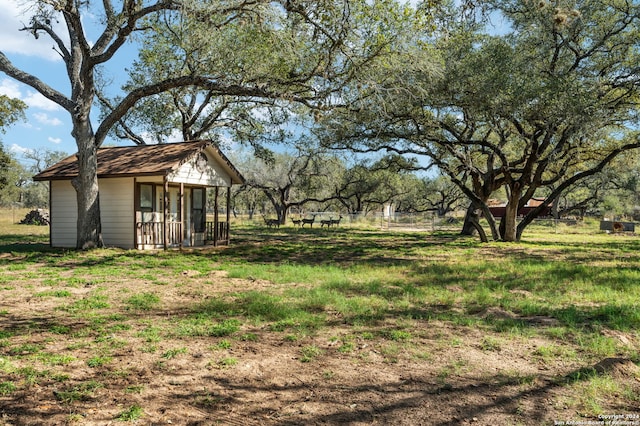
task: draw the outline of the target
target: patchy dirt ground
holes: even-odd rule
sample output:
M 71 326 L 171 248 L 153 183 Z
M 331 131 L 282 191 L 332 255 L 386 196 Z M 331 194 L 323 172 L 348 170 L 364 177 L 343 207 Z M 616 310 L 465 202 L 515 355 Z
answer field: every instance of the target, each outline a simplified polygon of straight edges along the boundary
M 97 285 L 91 281 L 57 289 L 70 292 L 55 294 L 45 278 L 36 273 L 38 264 L 7 270 L 0 294 L 0 385 L 0 425 L 109 425 L 136 418 L 133 407 L 139 407 L 140 418 L 134 423 L 148 425 L 389 425 L 532 425 L 595 421 L 599 418 L 583 417 L 580 395 L 589 390 L 580 379 L 592 370 L 617 382 L 621 389 L 640 389 L 638 366 L 626 358 L 608 358 L 585 365 L 566 357 L 533 357 L 537 348 L 551 344 L 543 338 L 491 333 L 442 321 L 406 319 L 412 338 L 389 337 L 385 330 L 397 329 L 397 322 L 369 327 L 346 326 L 334 312 L 333 325 L 308 334 L 274 330 L 268 326 L 245 324 L 229 337 L 189 337 L 149 332 L 155 328 L 162 330 L 190 314 L 193 304 L 216 295 L 232 297 L 235 292 L 281 288 L 266 281 L 233 279 L 218 270 L 205 275 L 185 269 L 176 285 L 161 286 L 162 303 L 151 310 L 128 310 L 125 300 L 149 283 L 107 276 L 99 286 L 106 289 L 109 307 L 95 308 L 96 315 L 77 316 L 62 308 L 74 301 L 89 300 Z M 639 408 L 622 404 L 613 396 L 598 400 L 604 415 L 627 415 L 639 425 Z M 614 334 L 623 343 L 637 347 L 633 335 Z M 544 326 L 554 326 L 552 318 L 530 318 Z M 497 308 L 485 315 L 508 315 Z M 72 269 L 60 275 L 72 278 Z M 15 255 L 2 254 L 4 261 Z

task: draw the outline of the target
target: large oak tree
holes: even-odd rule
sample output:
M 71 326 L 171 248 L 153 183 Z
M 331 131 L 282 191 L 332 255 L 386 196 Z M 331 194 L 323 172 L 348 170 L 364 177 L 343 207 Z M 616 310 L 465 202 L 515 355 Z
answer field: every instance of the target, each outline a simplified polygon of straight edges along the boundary
M 621 153 L 639 147 L 637 111 L 640 85 L 639 50 L 640 7 L 637 3 L 613 0 L 543 1 L 496 0 L 488 3 L 508 24 L 504 34 L 492 34 L 461 19 L 454 12 L 444 18 L 449 25 L 442 28 L 432 50 L 423 49 L 428 56 L 441 58 L 441 77 L 426 76 L 418 70 L 410 73 L 406 83 L 396 81 L 392 91 L 386 83 L 371 88 L 369 97 L 359 96 L 346 114 L 326 119 L 338 135 L 332 145 L 364 151 L 384 150 L 404 154 L 428 156 L 472 201 L 472 212 L 482 211 L 489 220 L 494 238 L 509 241 L 519 240 L 526 226 L 547 206 L 574 184 L 599 172 Z M 487 199 L 498 190 L 504 191 L 507 199 L 507 212 L 497 227 L 488 210 Z M 546 197 L 542 205 L 517 222 L 518 211 L 539 191 L 544 189 Z M 407 73 L 406 62 L 397 65 Z
M 148 97 L 178 88 L 199 87 L 214 97 L 226 96 L 247 99 L 275 99 L 324 108 L 331 102 L 331 94 L 355 76 L 359 68 L 388 50 L 389 39 L 400 26 L 396 24 L 406 13 L 392 1 L 334 0 L 307 1 L 303 0 L 228 0 L 224 1 L 158 0 L 87 1 L 83 0 L 37 0 L 29 3 L 32 7 L 24 12 L 30 18 L 23 30 L 31 33 L 42 42 L 49 42 L 60 55 L 68 76 L 69 88 L 53 88 L 37 76 L 16 67 L 4 53 L 0 52 L 0 71 L 17 80 L 32 87 L 68 112 L 73 126 L 72 134 L 78 149 L 79 176 L 72 182 L 77 193 L 78 218 L 77 231 L 77 248 L 102 246 L 96 152 L 109 133 L 137 103 Z M 121 96 L 108 102 L 106 112 L 97 121 L 92 115 L 95 106 L 99 70 L 112 62 L 115 54 L 138 33 L 138 43 L 158 28 L 157 23 L 163 19 L 181 23 L 189 36 L 184 45 L 183 67 L 170 66 L 166 73 L 154 73 L 155 78 L 131 85 Z M 280 55 L 258 51 L 253 57 L 244 55 L 243 50 L 251 50 L 252 40 L 244 34 L 243 22 L 261 21 L 266 23 L 278 17 L 271 28 L 288 30 L 290 47 Z M 236 49 L 232 51 L 217 50 L 216 37 L 227 28 L 233 28 L 238 32 Z M 282 58 L 281 68 L 271 74 L 271 62 L 258 74 L 250 68 L 262 58 Z M 235 54 L 245 61 L 233 62 Z M 225 69 L 229 64 L 237 64 L 237 68 Z

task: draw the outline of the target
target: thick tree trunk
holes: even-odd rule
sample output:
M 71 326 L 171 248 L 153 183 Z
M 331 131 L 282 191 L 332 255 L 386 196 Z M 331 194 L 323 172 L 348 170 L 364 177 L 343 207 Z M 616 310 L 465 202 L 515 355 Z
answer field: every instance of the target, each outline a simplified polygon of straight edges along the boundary
M 284 223 L 283 218 L 283 214 L 284 208 L 282 205 L 278 204 L 274 206 L 274 208 L 276 213 L 276 217 L 278 221 L 278 223 L 282 224 Z
M 499 233 L 494 219 L 485 203 L 482 205 L 477 205 L 476 203 L 472 202 L 468 208 L 465 215 L 465 219 L 461 233 L 461 235 L 467 235 L 471 236 L 476 234 L 475 233 L 481 225 L 479 221 L 482 213 L 490 227 L 493 240 L 499 240 Z M 480 234 L 481 239 L 484 237 Z M 484 239 L 486 239 L 485 235 Z
M 520 241 L 524 230 L 528 225 L 532 223 L 535 218 L 537 218 L 541 211 L 546 208 L 546 204 L 543 204 L 530 211 L 526 216 L 525 215 L 517 226 L 516 233 L 516 241 Z M 557 198 L 556 200 L 553 204 L 557 203 Z
M 473 222 L 473 216 L 476 212 L 477 208 L 473 202 L 472 202 L 467 209 L 462 229 L 460 233 L 462 235 L 469 236 L 473 236 L 477 230 L 476 226 Z
M 77 232 L 76 247 L 81 250 L 104 247 L 102 238 L 97 169 L 97 149 L 89 115 L 91 106 L 89 101 L 84 108 L 78 108 L 77 114 L 73 118 L 73 129 L 72 134 L 76 141 L 78 149 L 77 158 L 79 175 L 71 181 L 77 193 Z
M 480 207 L 486 220 L 489 225 L 491 231 L 492 239 L 497 242 L 500 238 L 496 221 L 488 207 L 486 203 Z
M 551 208 L 551 213 L 553 218 L 557 220 L 558 219 L 560 219 L 559 206 L 560 197 L 557 197 L 554 201 Z
M 517 219 L 521 192 L 512 188 L 505 210 L 505 214 L 500 223 L 500 236 L 503 241 L 510 242 L 518 241 L 517 224 Z
M 81 145 L 79 144 L 78 158 L 79 174 L 72 182 L 77 194 L 77 212 L 78 216 L 77 225 L 77 234 L 76 247 L 79 249 L 89 249 L 103 246 L 103 242 L 102 238 L 99 199 L 99 193 L 97 173 L 97 151 L 92 141 Z
M 488 239 L 485 232 L 480 223 L 480 219 L 479 210 L 475 209 L 468 215 L 468 219 L 470 223 L 478 233 L 480 238 L 482 242 L 488 242 Z
M 514 209 L 514 206 L 507 205 L 504 217 L 502 219 L 500 225 L 500 235 L 502 240 L 508 242 L 512 242 L 516 241 L 517 214 L 517 204 Z

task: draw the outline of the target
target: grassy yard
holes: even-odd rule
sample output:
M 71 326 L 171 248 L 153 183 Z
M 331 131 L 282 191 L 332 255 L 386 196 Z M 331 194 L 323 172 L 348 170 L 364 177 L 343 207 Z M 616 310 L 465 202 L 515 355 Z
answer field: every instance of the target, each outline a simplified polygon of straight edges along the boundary
M 69 424 L 101 425 L 113 422 L 148 424 L 427 424 L 532 425 L 590 421 L 621 414 L 640 425 L 640 356 L 640 241 L 636 236 L 599 234 L 595 230 L 561 234 L 541 228 L 528 233 L 520 244 L 484 243 L 450 233 L 390 232 L 361 228 L 301 229 L 245 226 L 234 230 L 232 247 L 188 251 L 146 252 L 109 249 L 81 252 L 47 248 L 47 228 L 14 225 L 6 219 L 0 226 L 0 425 Z

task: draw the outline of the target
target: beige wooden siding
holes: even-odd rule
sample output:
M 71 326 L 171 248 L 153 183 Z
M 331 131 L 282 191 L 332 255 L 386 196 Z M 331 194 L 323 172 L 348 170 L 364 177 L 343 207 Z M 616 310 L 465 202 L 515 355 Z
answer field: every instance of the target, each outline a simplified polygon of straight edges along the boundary
M 70 247 L 72 248 L 76 246 L 77 225 L 77 203 L 75 190 L 72 186 L 70 181 L 51 181 L 50 187 L 51 193 L 51 205 L 50 209 L 51 219 L 51 245 L 54 247 Z
M 169 175 L 169 181 L 173 183 L 182 183 L 192 185 L 196 185 L 219 186 L 226 187 L 231 185 L 231 179 L 217 163 L 213 162 L 209 158 L 208 166 L 204 173 L 199 171 L 195 165 L 195 160 L 193 160 L 184 164 L 176 171 Z
M 125 248 L 134 248 L 134 182 L 133 178 L 109 178 L 109 179 L 99 179 L 100 201 L 101 217 L 103 241 L 106 246 L 113 246 Z
M 102 233 L 105 245 L 127 248 L 134 248 L 134 223 L 133 219 L 134 211 L 134 187 L 133 178 L 115 178 L 111 179 L 100 179 L 99 183 Z M 53 247 L 67 247 L 72 248 L 76 246 L 77 226 L 77 203 L 75 190 L 69 181 L 51 181 L 51 216 L 52 220 L 51 231 L 51 243 Z

